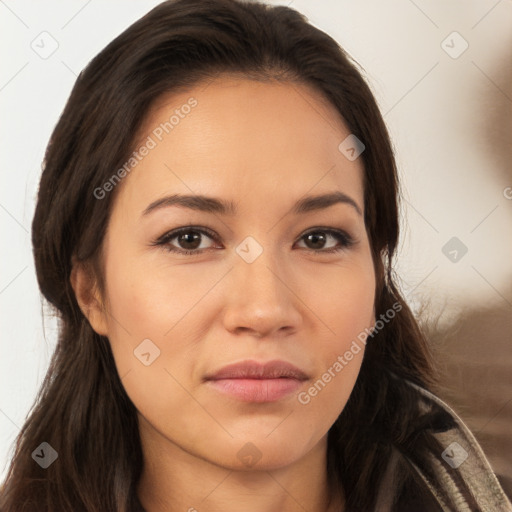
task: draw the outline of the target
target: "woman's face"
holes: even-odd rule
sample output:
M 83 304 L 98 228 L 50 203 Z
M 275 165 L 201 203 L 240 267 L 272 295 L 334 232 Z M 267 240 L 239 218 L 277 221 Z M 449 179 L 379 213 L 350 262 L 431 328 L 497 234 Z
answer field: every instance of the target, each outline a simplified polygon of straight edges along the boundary
M 326 446 L 326 434 L 347 402 L 359 372 L 364 350 L 356 337 L 373 326 L 375 277 L 369 242 L 364 223 L 363 164 L 343 142 L 350 134 L 332 107 L 308 86 L 257 82 L 225 76 L 183 92 L 162 98 L 147 117 L 134 160 L 128 163 L 115 200 L 103 248 L 106 289 L 103 297 L 108 314 L 93 317 L 92 327 L 109 338 L 122 384 L 139 413 L 141 435 L 224 467 L 243 469 L 248 467 L 277 468 L 301 459 L 315 447 Z M 312 197 L 339 194 L 337 201 L 312 201 Z

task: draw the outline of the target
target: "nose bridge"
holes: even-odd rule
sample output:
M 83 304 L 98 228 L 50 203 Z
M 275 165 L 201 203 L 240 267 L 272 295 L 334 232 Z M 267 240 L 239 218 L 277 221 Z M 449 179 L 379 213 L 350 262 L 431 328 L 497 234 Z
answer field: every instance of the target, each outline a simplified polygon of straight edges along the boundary
M 300 319 L 300 314 L 297 310 L 292 285 L 286 282 L 289 277 L 289 272 L 284 271 L 285 266 L 279 262 L 276 250 L 270 247 L 266 247 L 252 236 L 248 236 L 235 248 L 236 254 L 233 271 L 231 272 L 232 288 L 229 292 L 229 311 L 225 318 L 230 330 L 242 327 L 252 329 L 259 332 L 276 330 L 285 326 L 296 328 Z M 269 240 L 271 236 L 264 239 Z
M 235 261 L 235 274 L 237 281 L 246 295 L 250 294 L 254 300 L 260 297 L 267 301 L 270 300 L 278 300 L 283 291 L 280 289 L 284 286 L 279 277 L 279 264 L 277 263 L 276 252 L 269 244 L 270 237 L 266 237 L 264 242 L 261 242 L 252 236 L 247 236 L 235 249 L 238 257 Z

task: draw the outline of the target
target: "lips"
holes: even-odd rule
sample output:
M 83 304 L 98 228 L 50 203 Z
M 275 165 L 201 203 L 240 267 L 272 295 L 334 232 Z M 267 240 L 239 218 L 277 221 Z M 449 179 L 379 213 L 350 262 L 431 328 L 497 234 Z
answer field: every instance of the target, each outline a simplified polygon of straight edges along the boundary
M 296 391 L 309 376 L 297 367 L 285 361 L 271 361 L 264 363 L 253 361 L 244 361 L 244 362 L 228 365 L 205 377 L 206 383 L 215 390 L 236 399 L 247 402 L 273 402 L 284 398 Z
M 228 365 L 224 367 L 212 375 L 206 378 L 206 380 L 237 379 L 266 379 L 289 378 L 300 380 L 305 380 L 308 378 L 306 374 L 294 365 L 283 361 L 272 361 L 265 363 L 259 363 L 255 361 L 244 361 L 244 362 Z

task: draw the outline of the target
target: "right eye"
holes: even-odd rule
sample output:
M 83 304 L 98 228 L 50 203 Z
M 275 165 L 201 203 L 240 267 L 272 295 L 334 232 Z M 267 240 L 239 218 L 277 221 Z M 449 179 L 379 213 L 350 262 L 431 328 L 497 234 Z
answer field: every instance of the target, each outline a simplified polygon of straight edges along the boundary
M 193 226 L 187 226 L 166 233 L 153 243 L 152 245 L 158 245 L 171 252 L 189 255 L 200 254 L 209 249 L 212 247 L 200 247 L 203 235 L 215 241 L 217 238 L 214 232 L 207 228 L 201 228 Z M 176 243 L 183 247 L 176 247 Z M 176 239 L 175 243 L 170 242 Z

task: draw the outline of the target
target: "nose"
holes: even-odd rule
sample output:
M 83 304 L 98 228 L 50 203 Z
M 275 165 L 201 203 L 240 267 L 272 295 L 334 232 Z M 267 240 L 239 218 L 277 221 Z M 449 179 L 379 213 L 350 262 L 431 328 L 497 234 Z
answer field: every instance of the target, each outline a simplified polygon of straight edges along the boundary
M 297 293 L 297 282 L 295 282 L 290 268 L 276 263 L 276 259 L 269 251 L 263 250 L 260 256 L 250 264 L 242 258 L 235 258 L 234 269 L 229 273 L 228 280 L 227 302 L 225 309 L 223 321 L 226 329 L 235 334 L 249 334 L 261 338 L 266 337 L 287 336 L 297 331 L 300 327 L 302 320 L 300 308 L 303 303 Z

